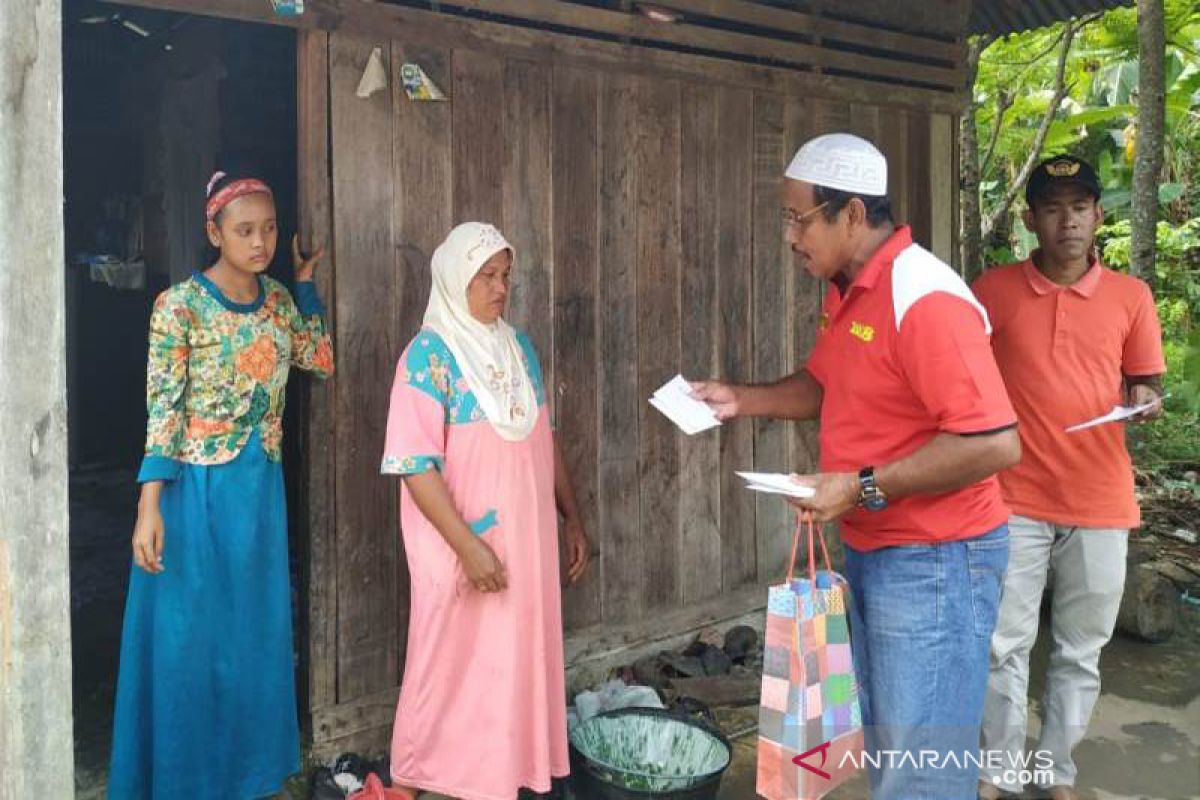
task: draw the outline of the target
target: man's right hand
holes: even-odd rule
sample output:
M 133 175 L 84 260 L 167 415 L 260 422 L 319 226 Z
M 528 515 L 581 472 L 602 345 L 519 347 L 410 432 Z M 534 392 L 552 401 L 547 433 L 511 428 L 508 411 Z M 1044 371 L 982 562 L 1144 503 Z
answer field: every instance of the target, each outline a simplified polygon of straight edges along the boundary
M 723 421 L 735 418 L 744 413 L 741 396 L 743 387 L 715 381 L 689 381 L 693 397 L 709 405 L 715 413 L 718 419 Z

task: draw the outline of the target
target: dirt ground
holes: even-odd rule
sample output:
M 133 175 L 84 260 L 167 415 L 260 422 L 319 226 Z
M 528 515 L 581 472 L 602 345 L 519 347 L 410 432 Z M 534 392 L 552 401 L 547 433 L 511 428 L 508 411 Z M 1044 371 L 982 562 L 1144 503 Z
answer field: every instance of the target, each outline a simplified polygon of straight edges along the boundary
M 1087 736 L 1076 752 L 1083 799 L 1200 800 L 1200 609 L 1185 606 L 1179 632 L 1168 642 L 1155 645 L 1117 636 L 1105 650 L 1101 662 L 1103 692 Z M 121 620 L 129 566 L 128 538 L 132 529 L 136 500 L 133 472 L 101 471 L 73 476 L 71 553 L 76 745 L 76 798 L 103 798 Z M 755 739 L 752 733 L 736 740 L 735 759 L 723 781 L 719 800 L 754 800 Z M 1030 697 L 1040 697 L 1048 648 L 1044 635 L 1035 648 Z M 829 795 L 830 800 L 862 800 L 869 795 L 862 775 Z M 752 726 L 757 715 L 754 709 L 741 710 L 741 720 Z M 291 800 L 303 800 L 302 781 L 295 781 Z M 732 719 L 724 721 L 727 730 L 747 727 Z M 1035 699 L 1030 706 L 1034 718 L 1039 704 Z M 1036 719 L 1031 720 L 1031 735 L 1036 735 Z
M 1074 753 L 1079 772 L 1078 788 L 1083 800 L 1187 800 L 1200 797 L 1200 610 L 1184 607 L 1179 633 L 1163 644 L 1149 644 L 1117 635 L 1104 651 L 1101 659 L 1102 693 L 1086 738 Z M 723 781 L 719 800 L 752 800 L 755 796 L 755 739 L 749 736 L 737 742 L 734 762 Z M 1046 636 L 1041 635 L 1034 652 L 1029 696 L 1037 699 L 1041 694 L 1049 649 Z M 868 794 L 865 772 L 827 796 L 828 800 L 863 800 Z M 1037 735 L 1038 725 L 1034 718 L 1041 702 L 1031 699 L 1030 737 Z M 1032 739 L 1027 747 L 1032 751 L 1037 747 Z
M 102 798 L 111 734 L 112 711 L 121 627 L 130 563 L 129 541 L 136 515 L 137 489 L 133 470 L 97 470 L 72 474 L 70 492 L 71 534 L 70 538 L 74 709 L 77 798 Z

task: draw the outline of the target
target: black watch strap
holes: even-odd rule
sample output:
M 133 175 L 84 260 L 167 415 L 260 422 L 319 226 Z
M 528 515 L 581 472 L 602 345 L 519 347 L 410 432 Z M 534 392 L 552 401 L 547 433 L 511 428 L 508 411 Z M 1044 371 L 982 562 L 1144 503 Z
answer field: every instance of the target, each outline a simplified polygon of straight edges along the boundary
M 858 474 L 860 488 L 858 504 L 872 511 L 878 511 L 886 508 L 888 501 L 886 494 L 880 489 L 875 479 L 875 468 L 872 466 L 862 467 Z

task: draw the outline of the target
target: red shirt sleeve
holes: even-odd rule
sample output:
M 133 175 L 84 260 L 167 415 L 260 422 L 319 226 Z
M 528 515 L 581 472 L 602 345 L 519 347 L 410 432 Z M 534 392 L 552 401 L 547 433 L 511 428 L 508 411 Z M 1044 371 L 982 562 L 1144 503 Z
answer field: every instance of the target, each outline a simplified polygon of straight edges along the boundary
M 1131 323 L 1131 327 L 1125 341 L 1122 357 L 1122 371 L 1127 375 L 1138 376 L 1165 374 L 1166 368 L 1163 354 L 1161 328 L 1155 304 L 1149 288 L 1144 282 L 1138 281 L 1139 292 Z
M 1016 418 L 994 358 L 982 316 L 976 308 L 959 297 L 943 292 L 934 292 L 921 299 L 910 308 L 903 318 L 897 340 L 898 354 L 901 366 L 912 388 L 942 431 L 957 434 L 983 433 L 1014 425 Z

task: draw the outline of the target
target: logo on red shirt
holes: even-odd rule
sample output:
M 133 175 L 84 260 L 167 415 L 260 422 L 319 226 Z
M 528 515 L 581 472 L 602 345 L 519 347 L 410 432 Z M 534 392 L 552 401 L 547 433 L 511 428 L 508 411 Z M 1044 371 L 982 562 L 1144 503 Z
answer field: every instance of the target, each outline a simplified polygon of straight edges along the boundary
M 874 339 L 875 333 L 875 329 L 870 325 L 852 320 L 851 324 L 850 333 L 864 342 L 869 343 Z

